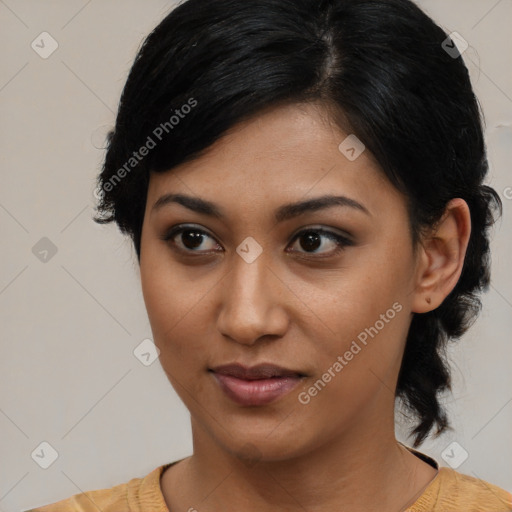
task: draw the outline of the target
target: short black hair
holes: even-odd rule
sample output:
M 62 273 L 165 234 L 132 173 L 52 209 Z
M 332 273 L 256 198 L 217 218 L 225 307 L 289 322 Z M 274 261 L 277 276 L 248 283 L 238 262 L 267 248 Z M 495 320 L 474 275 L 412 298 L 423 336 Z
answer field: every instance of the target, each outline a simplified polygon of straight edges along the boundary
M 96 223 L 116 222 L 121 232 L 131 237 L 140 263 L 141 236 L 150 172 L 167 172 L 175 166 L 201 156 L 207 148 L 238 123 L 267 109 L 287 104 L 321 103 L 344 132 L 356 135 L 376 159 L 388 179 L 407 198 L 413 246 L 417 247 L 423 231 L 437 224 L 450 198 L 464 198 L 470 209 L 472 229 L 462 272 L 456 287 L 434 311 L 412 316 L 395 395 L 419 421 L 409 434 L 415 435 L 414 446 L 419 446 L 435 425 L 437 435 L 451 427 L 438 395 L 452 386 L 445 350 L 448 341 L 458 339 L 474 321 L 482 306 L 478 294 L 490 286 L 490 260 L 488 231 L 503 208 L 497 192 L 483 183 L 488 169 L 480 108 L 471 86 L 468 70 L 448 35 L 411 0 L 188 0 L 175 7 L 145 39 L 137 54 L 121 96 L 115 126 L 108 134 L 105 160 L 98 181 L 99 202 Z M 447 52 L 446 40 L 453 51 Z

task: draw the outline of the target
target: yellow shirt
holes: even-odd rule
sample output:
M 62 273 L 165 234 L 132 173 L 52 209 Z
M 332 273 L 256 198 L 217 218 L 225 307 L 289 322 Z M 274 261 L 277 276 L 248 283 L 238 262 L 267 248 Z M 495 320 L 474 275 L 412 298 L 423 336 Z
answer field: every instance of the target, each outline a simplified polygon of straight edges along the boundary
M 437 475 L 427 486 L 416 502 L 403 512 L 512 512 L 512 494 L 490 483 L 458 472 L 450 468 L 442 467 L 432 458 L 414 449 L 405 447 L 417 456 L 437 469 Z M 143 478 L 137 478 L 111 488 L 85 492 L 55 503 L 26 511 L 27 512 L 96 512 L 100 511 L 105 512 L 170 512 L 167 507 L 160 486 L 160 477 L 164 470 L 176 462 L 159 466 Z

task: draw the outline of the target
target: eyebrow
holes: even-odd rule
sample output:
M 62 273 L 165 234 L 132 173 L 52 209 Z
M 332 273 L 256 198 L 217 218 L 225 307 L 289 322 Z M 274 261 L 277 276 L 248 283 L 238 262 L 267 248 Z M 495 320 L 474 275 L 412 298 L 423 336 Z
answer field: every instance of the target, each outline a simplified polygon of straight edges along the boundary
M 355 200 L 345 196 L 324 195 L 309 200 L 286 204 L 278 208 L 275 212 L 275 218 L 276 222 L 282 222 L 299 216 L 303 214 L 322 210 L 336 206 L 347 207 L 358 210 L 370 216 L 371 215 L 367 208 Z M 165 206 L 174 203 L 179 204 L 195 212 L 222 220 L 225 216 L 222 209 L 214 203 L 200 198 L 181 194 L 173 194 L 169 193 L 162 196 L 156 201 L 152 208 L 152 212 L 160 210 Z

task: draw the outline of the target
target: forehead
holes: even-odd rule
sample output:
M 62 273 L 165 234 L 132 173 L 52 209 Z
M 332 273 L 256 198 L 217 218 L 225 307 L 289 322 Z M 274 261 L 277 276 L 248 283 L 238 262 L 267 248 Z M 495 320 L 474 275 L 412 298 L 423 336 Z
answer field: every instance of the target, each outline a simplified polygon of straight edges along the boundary
M 278 206 L 284 202 L 336 193 L 350 197 L 366 205 L 370 210 L 387 201 L 401 201 L 400 195 L 389 182 L 371 154 L 365 149 L 356 159 L 350 160 L 339 147 L 351 134 L 345 133 L 330 120 L 326 111 L 315 105 L 289 105 L 268 110 L 234 127 L 212 145 L 201 157 L 177 166 L 165 173 L 151 173 L 148 194 L 148 208 L 154 204 L 163 193 L 181 192 L 203 197 L 236 209 L 243 208 Z

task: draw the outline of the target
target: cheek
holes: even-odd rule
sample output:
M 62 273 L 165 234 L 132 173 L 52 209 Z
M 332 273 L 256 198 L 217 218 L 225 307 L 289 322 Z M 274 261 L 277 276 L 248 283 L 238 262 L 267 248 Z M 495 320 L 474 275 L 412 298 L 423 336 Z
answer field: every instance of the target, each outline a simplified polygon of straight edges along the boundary
M 186 315 L 187 307 L 188 286 L 184 279 L 183 273 L 173 265 L 171 257 L 162 245 L 155 240 L 146 241 L 143 236 L 140 266 L 140 274 L 143 297 L 152 327 L 160 333 L 176 324 Z
M 198 360 L 203 354 L 202 364 L 204 364 L 205 345 L 209 342 L 205 327 L 207 324 L 205 307 L 209 297 L 204 294 L 213 287 L 205 287 L 201 280 L 191 280 L 181 271 L 167 263 L 159 263 L 154 259 L 148 257 L 141 265 L 141 281 L 144 300 L 153 335 L 154 342 L 160 351 L 160 360 L 164 369 L 173 375 L 192 375 L 200 370 Z
M 354 258 L 354 262 L 341 272 L 327 274 L 313 286 L 302 283 L 301 296 L 308 297 L 308 307 L 317 313 L 313 323 L 303 324 L 304 331 L 309 329 L 308 338 L 317 363 L 318 377 L 323 375 L 330 369 L 337 377 L 332 379 L 333 384 L 329 384 L 334 393 L 344 393 L 355 387 L 378 384 L 377 375 L 386 379 L 396 367 L 401 357 L 410 320 L 407 313 L 408 287 L 407 279 L 410 262 L 408 255 L 395 250 L 395 257 L 384 257 L 392 247 L 391 243 L 374 251 L 362 250 L 360 258 Z M 342 371 L 333 369 L 339 355 L 344 359 Z
M 318 359 L 317 370 L 329 380 L 328 372 L 344 375 L 349 381 L 348 390 L 356 383 L 367 380 L 373 370 L 377 375 L 387 375 L 396 365 L 402 353 L 408 322 L 405 308 L 399 300 L 380 300 L 359 307 L 353 306 L 333 311 L 333 320 L 330 324 L 334 326 L 335 335 L 323 337 L 323 342 L 316 343 L 315 351 Z
M 377 316 L 372 310 L 338 312 L 337 336 L 317 338 L 312 358 L 315 362 L 316 372 L 299 391 L 297 398 L 300 404 L 306 403 L 304 413 L 310 417 L 313 424 L 316 418 L 323 418 L 321 428 L 325 428 L 325 416 L 332 418 L 332 426 L 334 430 L 342 424 L 349 421 L 378 397 L 384 398 L 391 394 L 390 402 L 394 399 L 392 395 L 403 350 L 404 333 L 407 327 L 407 318 L 405 308 L 397 302 L 389 304 L 385 303 Z
M 168 340 L 173 338 L 177 327 L 186 316 L 186 301 L 183 301 L 183 289 L 176 277 L 176 273 L 172 273 L 149 249 L 145 247 L 144 259 L 141 258 L 140 272 L 142 292 L 155 343 L 163 354 L 168 348 Z

